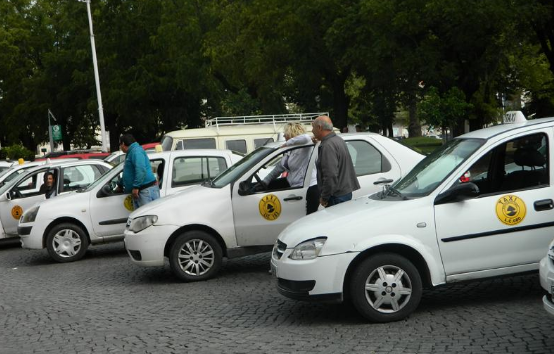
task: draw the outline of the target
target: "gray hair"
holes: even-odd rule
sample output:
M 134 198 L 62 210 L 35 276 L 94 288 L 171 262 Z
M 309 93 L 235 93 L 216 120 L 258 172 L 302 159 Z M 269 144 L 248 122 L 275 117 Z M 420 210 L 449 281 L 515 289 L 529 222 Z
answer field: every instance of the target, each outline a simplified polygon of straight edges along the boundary
M 314 121 L 314 125 L 316 125 L 322 128 L 322 130 L 332 131 L 333 129 L 333 125 L 332 123 L 319 119 L 321 120 L 316 120 Z

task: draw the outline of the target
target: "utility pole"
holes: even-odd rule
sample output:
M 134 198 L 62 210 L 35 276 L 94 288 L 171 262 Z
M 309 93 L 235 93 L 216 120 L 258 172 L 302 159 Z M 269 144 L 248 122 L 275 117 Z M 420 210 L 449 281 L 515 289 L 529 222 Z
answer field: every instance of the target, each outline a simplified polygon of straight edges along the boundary
M 90 4 L 90 0 L 78 0 L 81 2 L 85 2 L 87 5 L 88 18 L 89 22 L 91 43 L 94 70 L 97 96 L 99 116 L 101 130 L 102 150 L 103 152 L 107 152 L 107 144 L 105 128 L 101 93 L 100 86 L 100 82 L 97 61 L 94 36 L 93 29 L 92 18 Z

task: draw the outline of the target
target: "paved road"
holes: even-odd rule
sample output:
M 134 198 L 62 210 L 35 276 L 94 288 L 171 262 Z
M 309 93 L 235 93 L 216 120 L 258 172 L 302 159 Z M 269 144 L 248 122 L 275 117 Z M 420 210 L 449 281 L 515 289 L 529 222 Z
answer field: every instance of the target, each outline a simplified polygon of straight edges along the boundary
M 171 274 L 168 267 L 142 268 L 131 264 L 120 243 L 91 248 L 84 259 L 76 263 L 58 264 L 49 260 L 46 251 L 29 251 L 14 247 L 0 246 L 0 353 L 326 353 L 554 353 L 554 320 L 543 311 L 541 300 L 542 293 L 537 274 L 445 287 L 425 292 L 419 309 L 407 320 L 389 324 L 368 324 L 348 305 L 303 303 L 283 298 L 275 291 L 272 277 L 268 273 L 269 253 L 226 262 L 219 277 L 209 281 L 189 284 L 181 283 Z

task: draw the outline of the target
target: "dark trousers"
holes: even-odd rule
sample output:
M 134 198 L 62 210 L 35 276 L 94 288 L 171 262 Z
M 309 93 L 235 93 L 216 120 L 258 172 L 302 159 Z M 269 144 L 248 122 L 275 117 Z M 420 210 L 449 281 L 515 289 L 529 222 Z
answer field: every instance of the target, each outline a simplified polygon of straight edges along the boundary
M 318 187 L 317 185 L 313 185 L 308 188 L 306 196 L 306 207 L 307 215 L 313 213 L 317 211 L 319 206 L 319 192 Z
M 328 199 L 328 203 L 327 207 L 329 207 L 348 201 L 352 199 L 352 193 L 350 193 L 340 196 L 332 196 Z

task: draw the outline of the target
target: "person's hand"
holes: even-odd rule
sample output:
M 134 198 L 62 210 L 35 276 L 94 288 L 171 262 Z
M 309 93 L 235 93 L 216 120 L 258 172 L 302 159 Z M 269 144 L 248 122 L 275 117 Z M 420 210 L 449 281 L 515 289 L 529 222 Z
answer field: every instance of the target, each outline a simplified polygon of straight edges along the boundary
M 118 185 L 115 189 L 114 192 L 117 193 L 121 193 L 123 192 L 123 188 L 122 187 Z
M 312 141 L 314 144 L 318 142 L 318 139 L 314 137 L 311 137 Z
M 139 195 L 139 189 L 137 188 L 133 188 L 132 193 L 133 200 L 134 199 L 138 199 Z
M 327 207 L 328 205 L 328 201 L 321 198 L 320 199 L 320 203 L 323 207 Z

